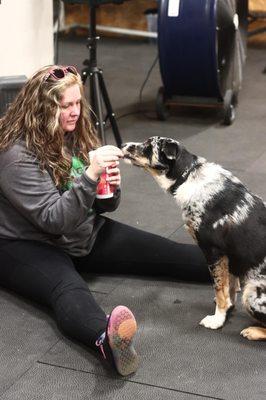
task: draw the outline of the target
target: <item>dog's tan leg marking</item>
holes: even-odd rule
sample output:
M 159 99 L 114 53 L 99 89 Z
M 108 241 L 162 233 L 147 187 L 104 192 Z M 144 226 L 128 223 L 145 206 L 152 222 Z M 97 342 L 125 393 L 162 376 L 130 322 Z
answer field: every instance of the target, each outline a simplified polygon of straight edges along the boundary
M 207 316 L 199 323 L 207 328 L 213 329 L 217 329 L 223 326 L 225 321 L 227 312 L 232 306 L 230 298 L 230 292 L 228 259 L 225 255 L 215 264 L 211 266 L 211 272 L 214 280 L 214 284 L 216 300 L 216 305 L 215 314 Z
M 186 228 L 189 233 L 192 237 L 197 244 L 197 240 L 195 231 L 192 226 L 192 224 L 189 220 L 186 224 Z
M 231 274 L 229 274 L 229 287 L 230 297 L 232 305 L 235 305 L 237 298 L 237 292 L 239 292 L 241 291 L 240 287 L 240 283 L 239 278 Z
M 251 326 L 251 327 L 245 329 L 241 331 L 241 335 L 249 340 L 266 340 L 266 328 L 259 327 L 255 327 Z

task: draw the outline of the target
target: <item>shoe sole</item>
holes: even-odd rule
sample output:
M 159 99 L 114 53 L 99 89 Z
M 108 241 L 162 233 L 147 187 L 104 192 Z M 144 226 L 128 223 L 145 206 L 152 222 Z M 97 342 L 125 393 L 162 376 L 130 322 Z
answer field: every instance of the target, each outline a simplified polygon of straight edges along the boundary
M 109 318 L 108 325 L 107 334 L 110 347 L 112 351 L 113 359 L 117 370 L 122 376 L 126 376 L 131 374 L 135 372 L 138 367 L 139 359 L 137 354 L 132 344 L 133 338 L 137 330 L 137 324 L 135 318 L 133 314 L 127 307 L 123 306 L 117 306 L 112 312 Z

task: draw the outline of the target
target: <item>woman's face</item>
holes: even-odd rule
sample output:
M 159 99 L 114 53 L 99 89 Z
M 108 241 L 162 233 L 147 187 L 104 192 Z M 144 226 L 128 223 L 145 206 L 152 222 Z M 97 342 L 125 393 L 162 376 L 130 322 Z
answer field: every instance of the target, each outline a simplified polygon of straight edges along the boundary
M 68 88 L 67 88 L 63 94 L 60 104 L 61 108 L 60 119 L 60 124 L 65 132 L 70 132 L 74 130 L 80 115 L 81 99 L 81 95 L 80 90 L 78 84 L 76 84 Z

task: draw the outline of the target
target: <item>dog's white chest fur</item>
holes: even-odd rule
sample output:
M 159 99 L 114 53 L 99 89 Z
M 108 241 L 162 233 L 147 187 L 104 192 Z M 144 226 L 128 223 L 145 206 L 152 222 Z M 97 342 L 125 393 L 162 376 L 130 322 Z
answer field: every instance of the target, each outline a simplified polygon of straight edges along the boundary
M 187 180 L 179 187 L 174 195 L 175 199 L 182 209 L 184 222 L 189 224 L 193 229 L 198 230 L 202 220 L 202 216 L 205 212 L 207 203 L 211 200 L 213 196 L 217 194 L 224 189 L 225 182 L 227 177 L 234 178 L 230 172 L 223 169 L 220 165 L 211 163 L 205 162 L 201 168 L 190 175 Z

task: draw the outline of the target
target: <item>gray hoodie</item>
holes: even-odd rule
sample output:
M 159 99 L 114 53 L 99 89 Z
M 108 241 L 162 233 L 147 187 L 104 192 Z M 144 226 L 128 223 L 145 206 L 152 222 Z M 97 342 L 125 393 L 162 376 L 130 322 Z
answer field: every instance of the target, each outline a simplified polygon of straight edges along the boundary
M 41 171 L 36 157 L 26 149 L 25 142 L 21 140 L 5 151 L 0 153 L 0 239 L 17 239 L 43 241 L 59 247 L 72 256 L 83 256 L 89 253 L 94 243 L 98 231 L 104 223 L 104 219 L 99 214 L 108 211 L 113 211 L 118 207 L 120 200 L 120 188 L 116 192 L 113 198 L 103 200 L 95 199 L 97 182 L 93 181 L 84 172 L 79 178 L 75 178 L 72 188 L 62 193 L 56 187 L 52 178 L 47 170 Z

